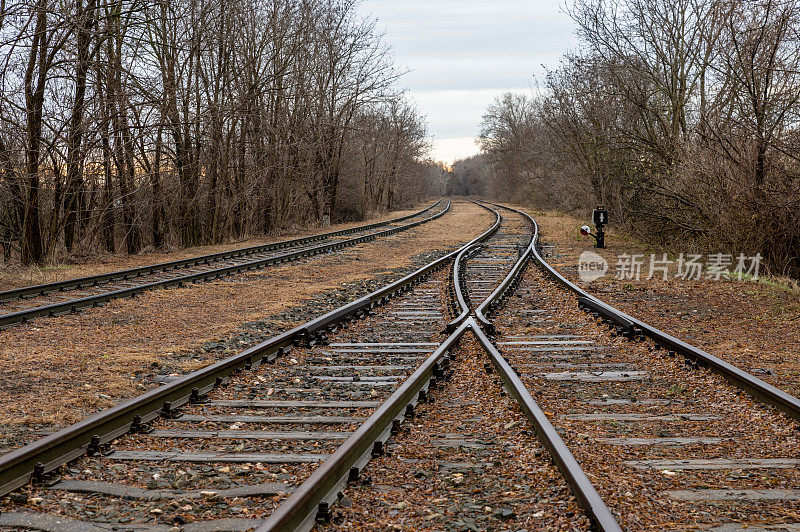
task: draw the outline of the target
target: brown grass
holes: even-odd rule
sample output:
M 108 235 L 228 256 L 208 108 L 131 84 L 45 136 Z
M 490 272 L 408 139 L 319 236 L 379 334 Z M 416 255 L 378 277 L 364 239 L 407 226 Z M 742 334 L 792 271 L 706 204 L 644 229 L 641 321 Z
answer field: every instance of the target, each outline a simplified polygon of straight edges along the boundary
M 163 251 L 155 251 L 149 248 L 136 255 L 110 254 L 99 259 L 79 264 L 61 263 L 43 266 L 21 267 L 17 265 L 8 265 L 0 269 L 0 291 L 7 290 L 29 285 L 61 281 L 87 276 L 184 259 L 295 238 L 334 231 L 387 220 L 411 214 L 433 203 L 429 201 L 408 210 L 395 211 L 360 222 L 337 224 L 328 227 L 296 228 L 292 231 L 274 235 L 254 237 L 217 245 L 199 246 L 177 250 Z
M 244 323 L 265 318 L 297 305 L 319 293 L 348 282 L 363 280 L 410 264 L 411 257 L 426 250 L 464 242 L 488 228 L 492 221 L 490 214 L 471 204 L 457 203 L 451 213 L 415 229 L 348 249 L 342 253 L 323 256 L 218 282 L 201 284 L 191 287 L 149 292 L 131 300 L 117 300 L 102 308 L 87 310 L 75 315 L 44 319 L 0 332 L 0 364 L 6 377 L 0 385 L 0 423 L 70 423 L 82 418 L 88 413 L 141 392 L 135 372 L 148 372 L 152 363 L 161 364 L 175 353 L 194 350 L 197 346 L 233 331 Z M 207 358 L 185 362 L 177 369 L 187 371 L 214 361 L 211 353 Z
M 529 211 L 539 223 L 543 241 L 557 245 L 548 261 L 573 281 L 577 279 L 576 266 L 580 252 L 587 250 L 595 251 L 609 261 L 610 275 L 589 284 L 587 290 L 616 307 L 742 368 L 796 396 L 800 396 L 800 359 L 797 348 L 800 343 L 800 290 L 795 282 L 786 279 L 763 277 L 758 281 L 673 280 L 662 281 L 660 276 L 648 281 L 617 280 L 613 273 L 617 255 L 637 253 L 645 255 L 644 278 L 649 266 L 649 254 L 656 253 L 658 258 L 670 249 L 655 249 L 638 242 L 610 227 L 606 237 L 608 249 L 594 250 L 592 238 L 579 235 L 579 227 L 589 221 L 554 212 L 540 213 Z

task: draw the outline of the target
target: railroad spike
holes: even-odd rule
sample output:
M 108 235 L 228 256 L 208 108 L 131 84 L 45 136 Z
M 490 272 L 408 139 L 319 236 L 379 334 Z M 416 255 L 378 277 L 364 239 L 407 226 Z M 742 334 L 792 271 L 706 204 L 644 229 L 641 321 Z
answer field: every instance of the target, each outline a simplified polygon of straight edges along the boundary
M 153 432 L 154 428 L 148 423 L 143 423 L 140 415 L 136 414 L 132 421 L 129 429 L 129 433 L 137 434 L 138 433 L 145 434 Z
M 375 441 L 371 452 L 371 457 L 376 458 L 382 456 L 386 453 L 385 452 L 384 446 L 382 441 Z
M 331 522 L 332 516 L 329 504 L 325 501 L 321 501 L 318 505 L 317 513 L 315 517 L 315 522 L 322 524 L 326 524 Z
M 100 436 L 98 435 L 93 435 L 87 447 L 86 451 L 86 455 L 90 457 L 104 456 L 110 453 L 111 447 L 110 443 L 101 443 Z
M 49 487 L 53 486 L 59 482 L 58 476 L 58 472 L 60 468 L 56 468 L 49 472 L 45 472 L 45 465 L 41 462 L 37 462 L 30 477 L 30 482 L 35 485 L 43 485 Z
M 191 393 L 189 400 L 190 404 L 202 404 L 208 402 L 207 395 L 200 393 L 199 387 L 193 387 Z

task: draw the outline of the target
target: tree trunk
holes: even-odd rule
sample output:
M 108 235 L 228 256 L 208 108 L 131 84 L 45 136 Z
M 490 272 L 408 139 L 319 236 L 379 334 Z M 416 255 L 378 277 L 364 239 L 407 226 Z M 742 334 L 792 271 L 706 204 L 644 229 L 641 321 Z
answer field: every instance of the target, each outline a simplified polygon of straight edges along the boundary
M 162 223 L 163 213 L 161 185 L 161 164 L 163 144 L 162 135 L 162 127 L 159 126 L 157 134 L 153 167 L 150 176 L 150 182 L 152 193 L 152 219 L 151 230 L 153 245 L 157 249 L 163 247 L 163 232 Z
M 47 71 L 46 67 L 47 45 L 46 33 L 47 29 L 47 7 L 44 0 L 40 0 L 37 6 L 35 34 L 32 41 L 24 83 L 27 125 L 26 172 L 26 188 L 22 235 L 21 240 L 21 262 L 25 265 L 42 262 L 43 254 L 39 216 L 39 164 L 42 123 L 42 112 Z
M 87 75 L 89 64 L 89 48 L 96 19 L 96 0 L 90 0 L 84 9 L 82 0 L 76 0 L 77 37 L 76 41 L 77 57 L 75 80 L 75 92 L 68 134 L 67 175 L 65 190 L 65 212 L 64 243 L 67 251 L 71 253 L 80 220 L 80 198 L 83 188 L 83 178 L 82 173 L 84 157 L 82 144 L 83 136 L 83 121 Z

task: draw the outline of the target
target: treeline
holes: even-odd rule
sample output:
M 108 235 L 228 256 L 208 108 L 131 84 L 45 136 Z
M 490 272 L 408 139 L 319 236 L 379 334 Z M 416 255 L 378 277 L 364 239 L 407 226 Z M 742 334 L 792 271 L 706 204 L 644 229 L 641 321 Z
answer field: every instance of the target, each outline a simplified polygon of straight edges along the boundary
M 374 210 L 390 209 L 426 195 L 429 183 L 423 178 L 431 169 L 418 161 L 426 149 L 424 123 L 395 85 L 399 75 L 372 22 L 358 17 L 354 0 L 29 0 L 2 3 L 0 17 L 0 236 L 6 261 L 17 256 L 24 265 L 59 257 L 103 251 L 137 253 L 141 248 L 212 243 L 301 224 L 357 219 Z
M 597 202 L 609 207 L 615 220 L 663 243 L 702 246 L 711 251 L 761 253 L 774 273 L 800 276 L 800 68 L 800 2 L 796 0 L 576 0 L 570 10 L 584 45 L 580 53 L 563 57 L 560 67 L 549 72 L 533 96 L 505 94 L 488 107 L 482 123 L 482 149 L 489 162 L 485 181 L 490 192 L 500 199 L 532 201 L 541 207 L 583 210 Z

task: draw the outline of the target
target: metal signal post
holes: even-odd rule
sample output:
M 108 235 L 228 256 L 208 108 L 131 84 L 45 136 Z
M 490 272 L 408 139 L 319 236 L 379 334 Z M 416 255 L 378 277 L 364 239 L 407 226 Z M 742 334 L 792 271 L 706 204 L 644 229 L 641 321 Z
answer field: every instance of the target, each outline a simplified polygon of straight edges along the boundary
M 601 249 L 605 248 L 605 240 L 604 227 L 608 222 L 608 213 L 603 205 L 597 205 L 593 212 L 593 219 L 596 229 L 596 234 L 591 234 L 589 226 L 585 225 L 581 227 L 581 234 L 593 236 L 595 239 L 595 248 L 599 248 Z

